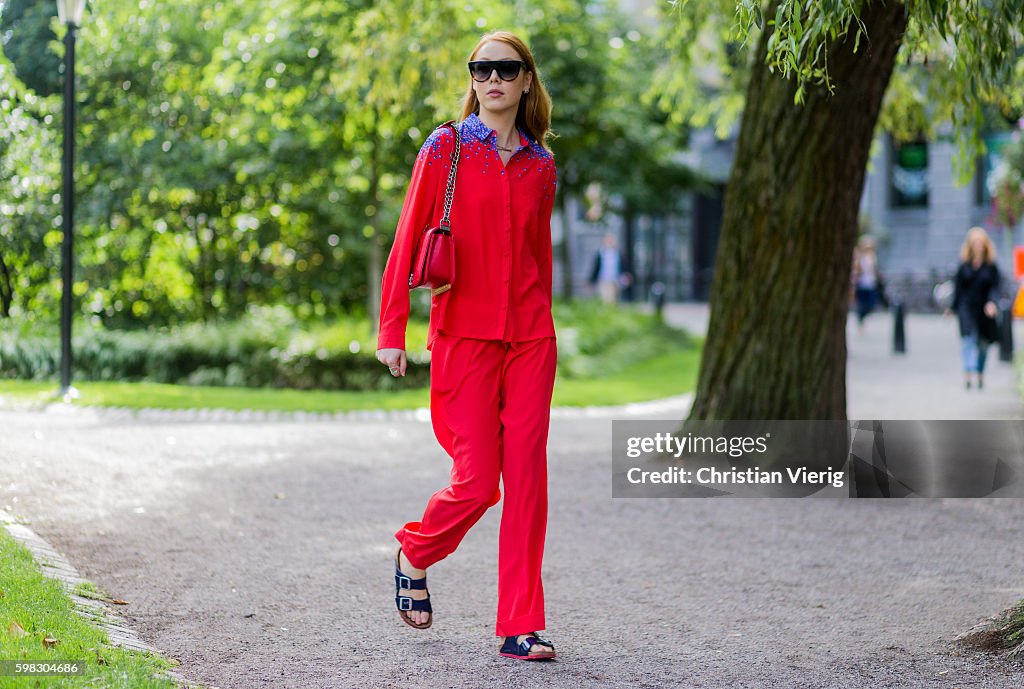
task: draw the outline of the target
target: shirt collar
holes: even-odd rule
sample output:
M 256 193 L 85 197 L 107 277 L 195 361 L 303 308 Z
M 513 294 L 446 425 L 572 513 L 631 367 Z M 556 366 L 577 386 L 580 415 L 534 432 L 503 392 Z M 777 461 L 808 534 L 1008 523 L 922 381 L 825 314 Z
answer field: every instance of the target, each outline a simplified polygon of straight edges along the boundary
M 468 134 L 476 137 L 479 141 L 484 142 L 496 132 L 481 121 L 476 112 L 471 114 L 464 120 L 462 128 L 464 134 Z M 517 127 L 520 138 L 520 147 L 525 148 L 531 146 L 532 140 L 522 129 Z

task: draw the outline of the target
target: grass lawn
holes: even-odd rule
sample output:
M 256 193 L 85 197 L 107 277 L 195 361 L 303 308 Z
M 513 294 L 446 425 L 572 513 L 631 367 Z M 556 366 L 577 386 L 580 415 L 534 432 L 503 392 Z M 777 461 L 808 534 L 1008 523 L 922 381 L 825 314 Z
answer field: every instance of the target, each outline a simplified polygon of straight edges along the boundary
M 74 611 L 73 604 L 58 581 L 45 577 L 27 549 L 12 538 L 4 528 L 0 527 L 0 660 L 25 662 L 64 663 L 76 662 L 84 668 L 84 674 L 73 676 L 20 676 L 0 675 L 0 689 L 21 689 L 32 687 L 97 687 L 135 689 L 175 689 L 176 683 L 168 678 L 157 678 L 156 674 L 172 666 L 166 659 L 145 653 L 104 646 L 107 634 Z
M 658 399 L 693 391 L 696 383 L 701 353 L 701 348 L 692 348 L 650 358 L 640 362 L 615 375 L 609 377 L 569 380 L 556 378 L 553 406 L 585 406 L 592 405 L 605 406 Z
M 405 409 L 429 406 L 429 396 L 426 388 L 386 392 L 299 390 L 192 386 L 146 383 L 82 382 L 74 385 L 81 393 L 78 405 L 176 409 L 189 408 L 212 408 L 243 410 L 332 412 L 365 409 Z M 556 380 L 553 405 L 558 406 L 610 405 L 656 399 L 693 391 L 700 358 L 700 348 L 690 348 L 642 361 L 615 375 L 600 378 Z M 0 401 L 27 402 L 45 402 L 53 400 L 57 385 L 49 382 L 0 381 Z

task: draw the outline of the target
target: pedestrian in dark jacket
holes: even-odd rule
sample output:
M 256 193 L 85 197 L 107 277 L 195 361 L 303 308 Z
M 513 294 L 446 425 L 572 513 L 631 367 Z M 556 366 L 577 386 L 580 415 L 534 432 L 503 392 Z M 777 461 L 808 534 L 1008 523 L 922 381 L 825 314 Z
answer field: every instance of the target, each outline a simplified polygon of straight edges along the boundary
M 951 308 L 947 313 L 957 313 L 961 338 L 965 386 L 970 389 L 972 373 L 974 374 L 978 389 L 982 389 L 987 347 L 999 338 L 996 320 L 1000 278 L 995 259 L 994 245 L 985 230 L 975 226 L 968 233 L 961 251 L 961 262 L 954 279 L 954 296 Z

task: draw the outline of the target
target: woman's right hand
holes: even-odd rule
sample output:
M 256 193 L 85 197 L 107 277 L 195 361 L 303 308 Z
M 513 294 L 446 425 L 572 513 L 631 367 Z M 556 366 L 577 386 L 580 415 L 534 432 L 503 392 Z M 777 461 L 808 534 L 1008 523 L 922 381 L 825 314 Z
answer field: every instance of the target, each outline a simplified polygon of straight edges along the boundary
M 406 375 L 407 359 L 405 350 L 396 348 L 385 348 L 377 350 L 376 356 L 379 361 L 389 367 L 391 374 L 395 377 Z

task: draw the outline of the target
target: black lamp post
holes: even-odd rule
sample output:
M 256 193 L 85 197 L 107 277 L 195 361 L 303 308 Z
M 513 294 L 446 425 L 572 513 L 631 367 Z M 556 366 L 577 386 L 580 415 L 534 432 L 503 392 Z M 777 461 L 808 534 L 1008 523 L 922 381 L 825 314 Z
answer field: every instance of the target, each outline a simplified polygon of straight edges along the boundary
M 65 39 L 63 164 L 62 265 L 61 340 L 61 385 L 60 394 L 66 398 L 79 396 L 71 385 L 72 369 L 72 352 L 71 341 L 73 289 L 73 237 L 74 183 L 73 174 L 75 99 L 74 76 L 75 54 L 75 31 L 80 26 L 86 0 L 57 0 L 59 20 L 67 27 Z

